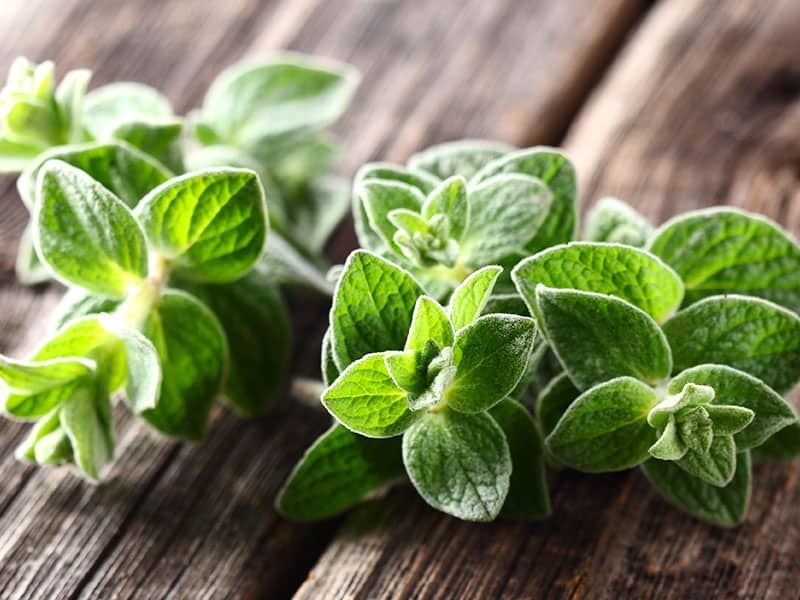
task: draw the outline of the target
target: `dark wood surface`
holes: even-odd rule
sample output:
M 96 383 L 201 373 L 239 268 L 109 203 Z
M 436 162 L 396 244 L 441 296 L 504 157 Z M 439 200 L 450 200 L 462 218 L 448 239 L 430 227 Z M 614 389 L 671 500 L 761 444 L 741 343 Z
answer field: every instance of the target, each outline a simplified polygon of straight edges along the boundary
M 619 194 L 657 222 L 680 210 L 727 202 L 764 212 L 798 233 L 800 226 L 800 6 L 797 2 L 663 0 L 654 4 L 631 0 L 508 1 L 260 0 L 3 0 L 0 4 L 0 69 L 5 70 L 15 54 L 58 61 L 59 71 L 83 65 L 94 70 L 96 84 L 119 79 L 141 80 L 163 89 L 181 111 L 197 105 L 213 76 L 228 63 L 283 47 L 323 54 L 355 63 L 365 77 L 351 111 L 336 128 L 346 145 L 340 171 L 351 175 L 365 160 L 403 160 L 413 151 L 439 141 L 463 137 L 490 137 L 521 145 L 564 142 L 581 170 L 583 205 L 605 194 Z M 744 526 L 729 532 L 708 527 L 667 507 L 638 473 L 588 477 L 572 473 L 551 474 L 555 516 L 540 523 L 465 524 L 433 512 L 406 487 L 356 509 L 346 518 L 311 526 L 296 526 L 277 517 L 272 510 L 273 495 L 303 449 L 327 425 L 325 416 L 284 396 L 272 415 L 249 423 L 218 409 L 206 442 L 194 446 L 177 444 L 152 433 L 119 410 L 119 454 L 108 483 L 92 488 L 65 472 L 37 470 L 13 461 L 12 450 L 27 428 L 2 420 L 0 429 L 0 597 L 266 597 L 338 598 L 427 597 L 447 598 L 634 597 L 796 597 L 800 578 L 800 468 L 784 465 L 757 467 L 752 510 Z M 0 350 L 15 355 L 29 349 L 43 331 L 42 317 L 61 293 L 57 288 L 26 289 L 13 282 L 14 244 L 26 217 L 9 177 L 0 181 Z M 295 300 L 295 374 L 314 376 L 326 309 L 324 299 Z M 341 260 L 355 243 L 347 222 L 330 245 L 331 260 Z

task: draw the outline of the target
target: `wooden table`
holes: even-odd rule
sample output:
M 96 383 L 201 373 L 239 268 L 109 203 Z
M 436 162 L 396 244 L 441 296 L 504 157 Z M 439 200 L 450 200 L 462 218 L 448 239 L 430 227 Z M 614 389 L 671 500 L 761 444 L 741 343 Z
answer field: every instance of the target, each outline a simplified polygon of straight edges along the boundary
M 58 61 L 59 72 L 82 65 L 95 70 L 95 83 L 128 78 L 163 88 L 181 111 L 197 105 L 213 76 L 228 63 L 283 47 L 349 60 L 361 69 L 365 80 L 349 113 L 336 128 L 347 146 L 340 171 L 351 175 L 362 162 L 377 159 L 402 161 L 413 151 L 439 141 L 462 137 L 491 137 L 519 145 L 564 144 L 578 164 L 583 207 L 605 194 L 619 195 L 658 223 L 677 211 L 726 202 L 767 214 L 798 234 L 800 227 L 800 3 L 796 0 L 659 0 L 505 0 L 1 0 L 0 5 L 0 67 L 4 72 L 15 54 Z M 192 447 L 160 438 L 119 410 L 118 459 L 107 484 L 92 488 L 65 471 L 39 470 L 14 461 L 12 451 L 28 427 L 0 421 L 0 596 L 15 598 L 109 597 L 191 597 L 409 598 L 674 597 L 798 597 L 800 584 L 800 465 L 759 465 L 751 508 L 746 524 L 730 532 L 709 527 L 666 506 L 637 471 L 598 477 L 566 472 L 551 475 L 555 514 L 538 523 L 465 524 L 432 511 L 409 489 L 399 489 L 332 522 L 303 527 L 282 520 L 271 510 L 275 492 L 302 451 L 327 425 L 322 413 L 284 398 L 272 415 L 249 423 L 219 409 L 206 442 Z M 61 293 L 56 287 L 32 289 L 14 283 L 13 255 L 25 217 L 10 177 L 0 180 L 0 351 L 16 355 L 29 349 L 43 331 L 42 317 Z M 295 301 L 295 374 L 314 376 L 326 309 L 324 300 Z M 331 260 L 341 260 L 355 244 L 350 223 L 341 228 L 330 248 Z

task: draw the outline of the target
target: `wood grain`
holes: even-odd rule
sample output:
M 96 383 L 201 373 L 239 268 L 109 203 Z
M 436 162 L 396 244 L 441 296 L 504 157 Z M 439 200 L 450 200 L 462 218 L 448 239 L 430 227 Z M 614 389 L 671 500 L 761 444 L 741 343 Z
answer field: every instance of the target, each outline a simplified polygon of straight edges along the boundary
M 642 598 L 775 598 L 796 597 L 800 576 L 800 465 L 757 465 L 751 510 L 744 525 L 730 532 L 707 526 L 672 509 L 655 494 L 639 472 L 589 477 L 570 472 L 551 473 L 554 516 L 541 523 L 465 524 L 434 513 L 406 487 L 354 511 L 309 575 L 296 597 L 531 598 L 557 597 Z M 800 5 L 796 2 L 670 0 L 659 3 L 648 15 L 570 131 L 566 143 L 581 172 L 583 206 L 608 193 L 624 198 L 657 222 L 679 211 L 720 203 L 730 203 L 770 215 L 798 234 L 800 230 L 800 85 Z
M 349 150 L 341 168 L 348 174 L 367 159 L 401 159 L 415 148 L 453 137 L 489 135 L 520 144 L 554 140 L 566 126 L 643 6 L 637 0 L 599 0 L 596 12 L 586 11 L 582 0 L 563 2 L 394 2 L 383 0 L 312 0 L 144 1 L 8 0 L 0 8 L 0 63 L 3 69 L 18 52 L 36 59 L 56 57 L 60 71 L 80 65 L 93 68 L 97 84 L 116 79 L 136 79 L 161 87 L 181 111 L 196 105 L 218 69 L 244 55 L 258 55 L 283 45 L 355 62 L 366 78 L 351 112 L 337 127 Z M 322 414 L 284 400 L 274 415 L 247 423 L 220 409 L 215 414 L 207 442 L 197 446 L 180 445 L 155 435 L 121 411 L 117 414 L 118 458 L 108 483 L 93 489 L 64 471 L 37 470 L 12 461 L 10 450 L 26 428 L 4 421 L 0 426 L 0 477 L 4 482 L 0 500 L 0 598 L 110 597 L 284 597 L 292 593 L 331 537 L 335 523 L 311 527 L 293 525 L 276 518 L 270 506 L 276 490 L 303 449 L 326 425 Z M 9 282 L 0 285 L 0 350 L 17 356 L 39 336 L 41 317 L 55 302 L 57 289 L 28 290 Z M 295 373 L 316 376 L 320 334 L 325 324 L 325 300 L 302 298 L 295 303 Z M 0 205 L 0 269 L 9 279 L 16 236 L 26 220 L 7 177 Z M 345 227 L 332 246 L 332 257 L 340 259 L 354 244 L 352 230 Z

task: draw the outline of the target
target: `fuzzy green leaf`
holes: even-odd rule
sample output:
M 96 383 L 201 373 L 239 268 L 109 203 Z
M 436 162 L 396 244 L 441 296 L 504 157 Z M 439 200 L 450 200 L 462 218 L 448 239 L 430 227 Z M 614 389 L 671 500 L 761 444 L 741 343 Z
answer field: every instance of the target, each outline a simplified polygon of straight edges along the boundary
M 487 266 L 473 273 L 461 284 L 455 289 L 449 301 L 448 312 L 453 328 L 457 331 L 475 321 L 482 313 L 488 302 L 498 278 L 503 271 L 502 267 L 492 266 Z
M 744 452 L 738 456 L 734 477 L 726 487 L 717 487 L 692 476 L 672 462 L 651 459 L 640 467 L 662 496 L 678 508 L 713 524 L 725 527 L 733 527 L 743 520 L 748 508 L 751 488 L 751 462 L 749 452 Z
M 34 210 L 34 241 L 38 254 L 55 275 L 69 284 L 77 285 L 97 294 L 112 297 L 122 297 L 131 285 L 137 284 L 147 273 L 148 250 L 142 230 L 124 203 L 84 172 L 61 161 L 54 160 L 44 164 L 39 173 L 37 187 L 38 202 Z
M 341 374 L 336 364 L 333 353 L 331 327 L 325 330 L 321 344 L 321 369 L 323 384 L 327 387 Z
M 663 326 L 673 352 L 674 368 L 676 372 L 701 364 L 720 364 L 729 366 L 753 375 L 780 393 L 788 392 L 800 379 L 800 317 L 790 311 L 770 302 L 752 297 L 731 295 L 712 297 L 700 301 L 679 312 Z
M 548 288 L 541 285 L 536 288 L 536 313 L 538 325 L 573 381 L 582 390 L 615 377 L 632 376 L 650 383 L 657 383 L 669 375 L 672 365 L 670 350 L 664 335 L 654 320 L 642 310 L 619 298 L 588 292 Z
M 652 233 L 653 228 L 647 220 L 629 205 L 615 198 L 606 197 L 599 200 L 587 213 L 584 228 L 584 238 L 591 241 L 618 243 L 638 247 L 644 247 Z
M 547 447 L 558 461 L 576 469 L 587 472 L 602 472 L 623 470 L 640 464 L 649 457 L 648 450 L 656 440 L 655 431 L 647 424 L 647 415 L 656 403 L 656 396 L 652 388 L 631 377 L 620 377 L 594 387 L 585 392 L 570 405 L 546 440 Z
M 237 279 L 247 272 L 260 257 L 264 249 L 268 227 L 264 192 L 255 172 L 242 169 L 222 168 L 195 172 L 170 180 L 147 195 L 135 209 L 135 215 L 142 224 L 152 246 L 175 264 L 176 273 L 195 280 L 220 283 Z
M 650 241 L 648 248 L 675 269 L 686 284 L 686 305 L 712 295 L 736 293 L 758 296 L 785 306 L 796 312 L 800 311 L 800 246 L 775 224 L 764 217 L 729 208 L 713 208 L 691 212 L 669 221 L 657 230 Z
M 440 183 L 427 197 L 421 209 L 421 214 L 428 222 L 436 215 L 447 215 L 450 226 L 450 237 L 456 240 L 460 240 L 469 226 L 470 218 L 470 204 L 468 198 L 466 180 L 460 176 L 454 176 Z
M 509 447 L 513 469 L 511 475 L 509 491 L 499 516 L 512 518 L 533 519 L 545 517 L 552 512 L 544 465 L 544 452 L 542 436 L 532 417 L 525 407 L 510 398 L 506 398 L 492 408 L 489 413 L 502 429 Z
M 660 323 L 678 309 L 683 297 L 683 285 L 676 273 L 659 259 L 645 251 L 623 245 L 588 242 L 574 242 L 543 251 L 519 263 L 512 273 L 512 277 L 520 293 L 529 305 L 534 305 L 536 285 L 541 284 L 553 288 L 567 288 L 616 296 L 642 309 Z
M 480 140 L 463 140 L 461 141 L 449 142 L 433 146 L 411 156 L 408 162 L 409 168 L 420 171 L 426 172 L 441 179 L 445 179 L 458 175 L 468 179 L 472 177 L 489 162 L 493 161 L 514 150 L 511 146 L 495 142 Z
M 713 403 L 717 405 L 735 405 L 749 409 L 755 414 L 752 422 L 744 429 L 734 435 L 738 451 L 758 447 L 784 428 L 796 423 L 796 417 L 793 409 L 784 399 L 765 384 L 751 375 L 723 365 L 702 365 L 682 371 L 669 383 L 668 392 L 673 393 L 689 383 L 713 387 L 715 393 Z
M 685 456 L 688 450 L 688 446 L 682 439 L 678 433 L 675 417 L 671 416 L 668 420 L 664 429 L 661 433 L 658 439 L 648 450 L 649 454 L 654 458 L 662 460 L 675 461 L 679 460 Z
M 411 323 L 413 312 L 417 299 L 423 292 L 419 285 L 406 271 L 364 250 L 354 252 L 348 257 L 334 294 L 331 312 L 331 333 L 333 352 L 338 368 L 342 370 L 354 361 L 369 353 L 387 350 L 398 350 L 403 349 Z
M 716 435 L 713 439 L 710 449 L 705 453 L 698 452 L 691 448 L 680 460 L 676 461 L 677 465 L 691 475 L 718 487 L 724 487 L 732 480 L 736 467 L 736 447 L 731 435 Z
M 404 464 L 414 486 L 426 502 L 435 508 L 458 518 L 474 521 L 492 521 L 499 513 L 509 492 L 512 465 L 509 447 L 501 427 L 486 413 L 467 415 L 446 410 L 438 413 L 429 413 L 410 427 L 403 437 L 402 447 Z
M 399 230 L 389 217 L 390 212 L 401 209 L 419 212 L 424 201 L 424 197 L 419 190 L 411 186 L 400 182 L 379 180 L 366 180 L 360 184 L 356 194 L 363 204 L 369 225 L 386 246 L 398 253 L 402 252 L 394 240 L 394 235 Z
M 277 497 L 276 508 L 285 517 L 300 521 L 310 521 L 324 519 L 338 514 L 352 507 L 370 493 L 377 490 L 403 475 L 401 444 L 400 438 L 381 440 L 366 438 L 350 431 L 337 423 L 327 431 L 307 450 L 290 475 Z
M 146 154 L 153 157 L 159 162 L 174 172 L 183 172 L 182 150 L 180 146 L 180 138 L 183 128 L 183 122 L 179 119 L 166 119 L 158 122 L 134 121 L 121 124 L 113 132 L 113 139 L 122 140 Z
M 552 193 L 552 201 L 545 221 L 537 230 L 535 236 L 526 243 L 526 255 L 530 255 L 552 246 L 570 241 L 574 235 L 577 218 L 576 212 L 577 180 L 573 163 L 558 149 L 545 147 L 535 147 L 508 154 L 488 164 L 475 175 L 471 181 L 471 185 L 477 185 L 498 174 L 505 173 L 517 173 L 532 176 L 544 182 Z
M 155 408 L 143 411 L 142 415 L 149 423 L 166 434 L 192 440 L 199 440 L 205 434 L 210 409 L 222 386 L 222 379 L 228 360 L 228 348 L 224 332 L 218 320 L 206 306 L 189 294 L 175 290 L 167 290 L 162 295 L 155 310 L 150 314 L 144 326 L 143 333 L 154 345 L 160 358 L 163 371 L 161 391 Z
M 115 82 L 93 90 L 85 96 L 83 116 L 85 126 L 96 139 L 106 140 L 111 138 L 115 131 L 122 125 L 133 122 L 155 122 L 173 118 L 173 110 L 168 100 L 157 90 L 144 84 L 133 82 Z
M 500 314 L 483 316 L 457 333 L 452 358 L 456 367 L 455 377 L 445 393 L 448 406 L 460 412 L 473 413 L 489 409 L 511 392 L 525 372 L 533 347 L 535 335 L 535 323 L 531 318 Z
M 462 254 L 465 264 L 475 268 L 504 261 L 512 263 L 527 255 L 527 245 L 545 221 L 549 213 L 552 198 L 552 194 L 544 183 L 536 178 L 518 174 L 506 174 L 493 177 L 470 189 L 469 200 L 469 227 L 462 241 Z
M 356 187 L 361 182 L 373 180 L 394 181 L 404 183 L 416 188 L 425 196 L 434 190 L 440 182 L 438 178 L 423 172 L 390 163 L 376 162 L 374 163 L 368 163 L 361 168 L 356 175 L 355 180 Z
M 103 469 L 113 458 L 115 443 L 110 401 L 107 388 L 99 381 L 80 387 L 62 404 L 60 412 L 60 423 L 71 444 L 75 466 L 82 475 L 93 481 L 99 481 Z
M 800 423 L 795 422 L 791 425 L 782 429 L 774 434 L 761 445 L 752 450 L 753 458 L 758 461 L 783 461 L 792 460 L 800 456 Z
M 321 400 L 329 412 L 346 427 L 355 432 L 368 437 L 383 438 L 400 435 L 418 418 L 418 414 L 411 412 L 408 405 L 406 391 L 398 387 L 390 375 L 385 364 L 385 353 L 373 353 L 365 356 L 350 364 L 341 374 L 325 391 Z
M 545 435 L 550 434 L 573 401 L 580 396 L 580 392 L 572 382 L 567 373 L 563 372 L 549 381 L 539 394 L 536 403 L 536 412 Z
M 101 313 L 110 313 L 119 305 L 121 301 L 94 295 L 80 288 L 70 288 L 62 297 L 50 317 L 49 326 L 50 331 L 57 331 L 73 320 L 89 315 Z
M 454 331 L 447 314 L 438 302 L 427 296 L 421 296 L 417 300 L 414 310 L 411 323 L 405 345 L 405 349 L 422 350 L 428 341 L 433 340 L 441 348 L 451 346 L 454 341 Z
M 63 385 L 92 373 L 96 369 L 93 361 L 80 358 L 57 358 L 40 362 L 35 362 L 13 359 L 0 355 L 0 379 L 10 391 L 23 394 L 37 394 Z

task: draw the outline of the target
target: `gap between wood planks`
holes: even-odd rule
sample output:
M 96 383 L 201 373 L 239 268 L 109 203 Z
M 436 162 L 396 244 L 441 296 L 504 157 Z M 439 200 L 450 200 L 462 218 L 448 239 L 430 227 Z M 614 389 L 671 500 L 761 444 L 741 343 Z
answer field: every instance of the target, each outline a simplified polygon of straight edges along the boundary
M 521 110 L 503 123 L 486 123 L 483 112 L 496 91 L 470 88 L 474 75 L 467 70 L 475 62 L 485 58 L 492 69 L 510 69 L 509 80 L 517 77 L 507 58 L 480 44 L 454 56 L 455 65 L 447 74 L 450 80 L 442 81 L 436 71 L 407 73 L 410 76 L 399 86 L 391 89 L 399 95 L 394 105 L 395 113 L 382 115 L 380 103 L 366 115 L 354 109 L 339 129 L 378 125 L 379 132 L 352 140 L 352 152 L 346 147 L 346 169 L 351 173 L 358 164 L 370 159 L 402 159 L 414 150 L 437 141 L 462 135 L 464 127 L 480 134 L 506 139 L 521 145 L 556 142 L 613 56 L 640 9 L 637 2 L 606 2 L 611 14 L 604 15 L 602 34 L 591 36 L 590 42 L 581 48 L 584 59 L 570 72 L 567 83 L 558 81 L 556 88 L 530 94 L 539 104 Z M 304 27 L 304 17 L 311 15 L 318 2 L 285 3 L 263 10 L 252 3 L 239 3 L 234 8 L 250 8 L 250 18 L 243 18 L 232 9 L 229 18 L 235 24 L 236 35 L 231 35 L 225 27 L 209 27 L 205 31 L 209 36 L 197 36 L 202 43 L 194 45 L 191 57 L 169 55 L 169 44 L 165 42 L 165 55 L 170 56 L 162 70 L 178 74 L 167 82 L 155 79 L 145 54 L 137 55 L 137 47 L 123 41 L 97 57 L 94 65 L 103 77 L 113 76 L 112 67 L 133 63 L 136 67 L 127 71 L 127 77 L 144 80 L 163 87 L 173 99 L 181 92 L 184 107 L 188 100 L 197 101 L 212 73 L 206 69 L 204 77 L 196 77 L 199 66 L 212 55 L 215 63 L 237 59 L 237 53 L 250 46 L 259 50 L 288 42 L 288 46 L 324 53 L 327 46 L 352 55 L 354 59 L 364 38 L 356 38 L 356 43 L 336 37 L 335 22 L 328 32 L 324 18 L 317 16 L 316 27 Z M 26 554 L 11 550 L 18 561 L 7 565 L 0 582 L 21 584 L 15 591 L 24 593 L 26 589 L 45 595 L 57 583 L 75 594 L 97 592 L 117 582 L 129 585 L 134 592 L 137 580 L 119 581 L 120 571 L 126 567 L 119 561 L 132 555 L 117 552 L 121 543 L 129 552 L 131 543 L 141 543 L 141 539 L 128 539 L 131 526 L 141 527 L 139 516 L 147 521 L 153 500 L 170 481 L 176 481 L 182 458 L 191 462 L 194 450 L 173 445 L 164 454 L 163 445 L 148 441 L 141 444 L 142 427 L 131 426 L 129 417 L 118 419 L 122 432 L 119 449 L 135 452 L 136 460 L 129 461 L 135 467 L 130 476 L 140 477 L 144 488 L 126 490 L 123 487 L 108 493 L 105 502 L 118 493 L 131 492 L 133 496 L 118 506 L 118 512 L 110 524 L 108 537 L 97 539 L 101 546 L 95 555 L 86 557 L 88 567 L 66 579 L 43 579 L 35 572 L 22 573 L 21 581 L 16 577 L 19 568 L 27 568 L 23 562 Z M 73 512 L 89 501 L 81 486 L 51 476 L 27 469 L 24 480 L 2 505 L 11 508 L 17 495 L 32 486 L 45 484 L 45 478 L 50 476 L 51 492 L 66 501 Z M 135 13 L 120 13 L 115 19 L 101 23 L 87 4 L 76 4 L 63 14 L 65 23 L 80 23 L 83 28 L 103 28 L 111 38 Z M 177 586 L 177 590 L 192 583 L 188 580 L 194 567 L 192 559 L 203 545 L 202 537 L 193 546 L 190 554 L 175 568 L 169 561 L 155 564 L 171 577 L 162 583 Z M 280 595 L 294 590 L 316 559 L 316 552 L 302 556 L 303 560 L 291 568 L 291 574 L 282 573 Z M 63 65 L 74 66 L 85 61 L 86 47 L 69 47 L 69 26 L 56 28 L 63 33 L 57 39 L 56 52 L 65 46 Z M 381 93 L 378 78 L 386 86 L 385 74 L 380 60 L 370 60 L 363 89 L 373 95 Z M 460 27 L 475 16 L 465 10 L 455 19 L 442 44 L 430 52 L 449 51 L 448 43 L 456 47 Z M 214 434 L 221 440 L 236 440 L 241 423 L 222 422 L 216 414 Z M 473 8 L 484 12 L 496 29 L 495 36 L 505 33 L 503 27 L 515 27 L 493 13 L 492 3 L 477 3 Z M 467 109 L 466 121 L 456 126 L 456 120 L 445 119 L 454 97 L 462 96 Z M 14 516 L 35 519 L 48 499 L 36 498 L 32 490 L 23 512 Z M 334 243 L 336 258 L 341 258 L 354 243 L 349 227 L 342 229 Z M 318 335 L 323 324 L 312 314 L 306 314 L 305 335 Z M 309 530 L 321 533 L 315 547 L 321 550 L 331 533 L 330 526 L 315 527 Z M 46 542 L 46 535 L 30 538 L 26 531 L 16 543 Z M 295 358 L 309 365 L 317 360 L 297 351 Z M 57 535 L 62 524 L 55 522 L 42 532 Z M 283 526 L 273 519 L 263 535 Z M 29 305 L 30 313 L 23 322 L 30 322 L 39 305 Z M 160 457 L 154 462 L 147 456 L 161 446 Z M 196 494 L 202 491 L 202 483 L 194 483 L 190 490 Z M 191 512 L 195 504 L 191 496 L 183 508 Z M 266 434 L 249 428 L 251 438 Z M 382 20 L 377 18 L 367 25 L 380 27 Z M 286 27 L 297 27 L 300 30 L 288 35 Z M 397 14 L 387 5 L 382 9 L 391 15 Z M 397 118 L 404 119 L 396 136 Z M 273 586 L 277 578 L 265 578 Z M 439 9 L 447 17 L 443 2 Z M 83 542 L 91 546 L 92 537 Z M 383 58 L 391 64 L 390 54 Z M 266 32 L 257 32 L 265 24 Z M 201 482 L 201 473 L 193 481 Z

